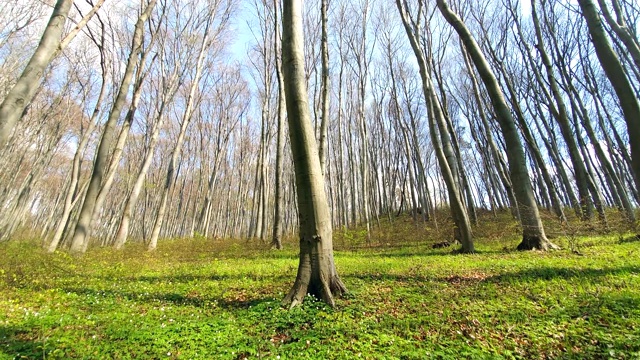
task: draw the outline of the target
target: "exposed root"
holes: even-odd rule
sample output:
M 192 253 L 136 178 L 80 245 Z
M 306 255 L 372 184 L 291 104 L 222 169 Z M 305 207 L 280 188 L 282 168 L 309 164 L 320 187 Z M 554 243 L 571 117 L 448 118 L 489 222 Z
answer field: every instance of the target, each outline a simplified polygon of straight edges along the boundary
M 518 245 L 517 250 L 520 251 L 537 250 L 542 251 L 557 250 L 562 249 L 557 245 L 551 242 L 543 236 L 532 236 L 524 235 L 522 242 Z
M 345 285 L 338 276 L 334 276 L 330 281 L 323 281 L 319 279 L 315 285 L 308 283 L 310 282 L 296 280 L 293 287 L 282 301 L 282 305 L 290 309 L 302 304 L 306 295 L 309 294 L 314 296 L 321 300 L 331 307 L 335 307 L 335 298 L 340 297 L 348 293 Z

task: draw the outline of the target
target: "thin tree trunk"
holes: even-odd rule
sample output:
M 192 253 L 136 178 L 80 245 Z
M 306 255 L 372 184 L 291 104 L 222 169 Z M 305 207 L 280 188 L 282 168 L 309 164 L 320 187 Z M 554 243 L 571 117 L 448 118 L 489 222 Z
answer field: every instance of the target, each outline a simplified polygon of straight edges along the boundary
M 74 232 L 71 247 L 71 251 L 75 253 L 83 253 L 87 250 L 90 227 L 96 207 L 96 202 L 107 166 L 107 162 L 116 125 L 125 104 L 130 85 L 132 81 L 138 57 L 142 49 L 142 45 L 144 34 L 144 26 L 147 20 L 150 16 L 156 3 L 156 0 L 151 0 L 139 17 L 136 23 L 132 43 L 132 48 L 128 59 L 126 68 L 123 79 L 105 125 L 95 158 L 91 178 L 78 219 Z
M 321 93 L 321 114 L 319 144 L 319 152 L 321 169 L 324 175 L 326 166 L 325 167 L 327 148 L 327 130 L 329 119 L 330 100 L 329 93 L 330 86 L 329 69 L 329 53 L 328 46 L 327 21 L 328 0 L 321 0 L 321 56 L 322 60 Z
M 279 13 L 279 6 L 280 0 L 274 0 L 274 20 L 275 34 L 274 38 L 275 44 L 275 57 L 276 73 L 278 84 L 277 130 L 276 149 L 275 195 L 273 229 L 271 245 L 274 248 L 280 250 L 282 246 L 283 193 L 284 161 L 285 129 L 286 105 L 284 83 L 281 60 L 281 41 Z

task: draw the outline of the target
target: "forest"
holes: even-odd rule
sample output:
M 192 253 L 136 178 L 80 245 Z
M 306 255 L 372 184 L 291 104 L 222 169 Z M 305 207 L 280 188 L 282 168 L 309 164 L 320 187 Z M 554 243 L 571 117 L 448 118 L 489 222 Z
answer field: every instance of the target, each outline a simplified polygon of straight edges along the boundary
M 634 0 L 185 0 L 4 0 L 0 8 L 0 358 L 315 358 L 634 358 L 640 356 L 640 39 L 640 4 Z

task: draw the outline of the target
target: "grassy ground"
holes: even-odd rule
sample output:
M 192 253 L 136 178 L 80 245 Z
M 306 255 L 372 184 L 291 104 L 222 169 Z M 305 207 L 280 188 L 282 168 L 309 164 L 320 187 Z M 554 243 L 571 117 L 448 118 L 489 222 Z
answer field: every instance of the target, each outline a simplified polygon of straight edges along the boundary
M 123 358 L 237 359 L 261 357 L 274 359 L 377 358 L 607 358 L 640 359 L 640 242 L 632 235 L 560 236 L 553 239 L 566 249 L 549 253 L 512 251 L 518 240 L 486 236 L 477 243 L 478 255 L 452 255 L 450 249 L 431 249 L 432 239 L 420 239 L 394 247 L 392 231 L 376 234 L 379 246 L 355 247 L 362 240 L 359 232 L 336 232 L 338 270 L 351 293 L 339 301 L 337 310 L 309 298 L 301 308 L 285 310 L 278 304 L 294 281 L 297 263 L 295 247 L 277 253 L 241 243 L 199 240 L 165 241 L 155 253 L 146 253 L 141 246 L 132 245 L 119 254 L 108 249 L 94 249 L 78 260 L 62 252 L 48 256 L 31 242 L 8 242 L 0 246 L 0 359 L 27 358 Z M 411 232 L 412 225 L 406 225 L 402 231 Z

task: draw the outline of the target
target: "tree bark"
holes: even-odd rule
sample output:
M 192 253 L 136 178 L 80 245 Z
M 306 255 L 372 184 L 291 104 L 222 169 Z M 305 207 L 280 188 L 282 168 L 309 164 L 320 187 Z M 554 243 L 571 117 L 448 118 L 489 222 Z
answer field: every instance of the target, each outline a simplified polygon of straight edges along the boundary
M 508 107 L 498 82 L 488 64 L 478 45 L 469 30 L 459 17 L 451 10 L 445 0 L 437 0 L 437 5 L 444 17 L 459 35 L 476 67 L 480 76 L 484 83 L 490 98 L 505 141 L 511 180 L 513 184 L 523 229 L 523 240 L 518 246 L 518 250 L 528 250 L 535 249 L 546 250 L 556 247 L 546 237 L 535 199 L 532 185 L 528 173 L 524 152 L 514 120 Z
M 620 102 L 627 127 L 631 151 L 632 165 L 632 170 L 635 175 L 636 188 L 640 190 L 640 140 L 640 105 L 633 89 L 628 79 L 625 74 L 624 69 L 618 57 L 612 48 L 606 34 L 596 8 L 592 0 L 577 0 L 582 10 L 582 14 L 587 24 L 591 39 L 596 51 L 596 54 L 607 77 L 611 83 Z
M 294 285 L 282 302 L 291 307 L 301 304 L 307 293 L 316 296 L 331 306 L 335 306 L 334 296 L 338 296 L 346 292 L 346 288 L 337 274 L 333 257 L 332 240 L 332 226 L 314 132 L 311 122 L 305 79 L 302 19 L 302 0 L 285 0 L 283 6 L 283 34 L 282 51 L 284 79 L 290 138 L 294 163 L 296 188 L 298 200 L 298 210 L 300 245 L 299 264 L 297 276 Z
M 55 5 L 52 14 L 39 43 L 32 57 L 15 84 L 0 105 L 0 150 L 5 147 L 18 121 L 21 117 L 25 109 L 33 98 L 39 86 L 42 77 L 45 70 L 52 60 L 61 42 L 61 36 L 64 30 L 64 26 L 73 1 L 74 0 L 58 0 Z

